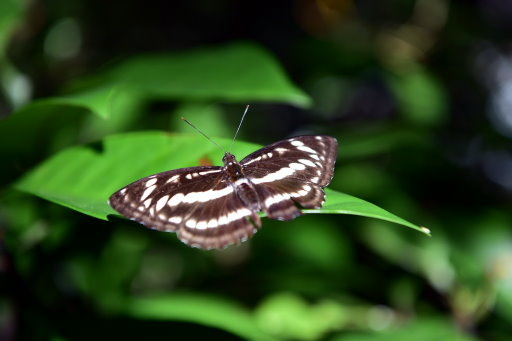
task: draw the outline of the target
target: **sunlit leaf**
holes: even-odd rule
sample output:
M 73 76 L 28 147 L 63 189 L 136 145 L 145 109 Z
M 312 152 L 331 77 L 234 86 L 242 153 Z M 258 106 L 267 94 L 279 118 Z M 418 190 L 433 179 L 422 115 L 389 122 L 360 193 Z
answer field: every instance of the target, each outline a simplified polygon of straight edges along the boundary
M 129 133 L 109 136 L 103 140 L 102 150 L 98 150 L 85 146 L 72 147 L 56 154 L 23 177 L 15 186 L 19 189 L 33 194 L 54 202 L 101 219 L 106 219 L 108 214 L 115 213 L 107 203 L 109 196 L 115 191 L 127 184 L 145 176 L 175 168 L 195 166 L 205 160 L 219 165 L 223 153 L 215 146 L 196 134 L 169 134 L 161 132 L 145 132 L 141 133 Z M 232 149 L 235 154 L 242 156 L 258 148 L 258 146 L 238 141 Z M 231 141 L 227 139 L 216 139 L 217 143 L 227 147 Z
M 142 177 L 171 169 L 198 165 L 203 159 L 218 165 L 223 152 L 197 135 L 166 134 L 161 132 L 144 132 L 113 135 L 104 139 L 102 151 L 97 151 L 85 146 L 69 148 L 55 155 L 27 174 L 16 184 L 16 188 L 95 217 L 106 220 L 108 214 L 116 213 L 107 205 L 107 198 L 119 188 Z M 309 213 L 351 214 L 381 219 L 404 225 L 426 233 L 424 229 L 406 221 L 370 203 L 352 196 L 331 190 L 326 190 L 327 200 L 322 209 L 304 210 Z M 256 150 L 259 146 L 238 141 L 233 150 L 239 160 L 252 151 Z M 216 139 L 221 145 L 228 146 L 231 141 L 226 139 Z
M 430 231 L 426 228 L 415 225 L 369 202 L 363 200 L 350 195 L 335 191 L 330 189 L 326 189 L 326 201 L 321 209 L 304 210 L 304 212 L 311 213 L 352 214 L 353 215 L 357 215 L 375 218 L 388 221 L 406 226 L 417 230 L 426 234 L 430 234 Z

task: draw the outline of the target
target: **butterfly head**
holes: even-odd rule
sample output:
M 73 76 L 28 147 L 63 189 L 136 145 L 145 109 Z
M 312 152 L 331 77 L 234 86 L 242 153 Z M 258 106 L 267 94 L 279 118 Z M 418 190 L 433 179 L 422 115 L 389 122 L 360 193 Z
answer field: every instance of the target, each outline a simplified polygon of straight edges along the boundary
M 227 179 L 231 182 L 235 182 L 240 179 L 244 177 L 244 173 L 241 164 L 237 162 L 237 161 L 234 155 L 228 152 L 226 152 L 222 160 L 223 160 L 224 165 L 223 169 L 225 173 Z
M 226 152 L 222 159 L 224 166 L 230 166 L 230 165 L 238 163 L 234 155 L 228 152 Z

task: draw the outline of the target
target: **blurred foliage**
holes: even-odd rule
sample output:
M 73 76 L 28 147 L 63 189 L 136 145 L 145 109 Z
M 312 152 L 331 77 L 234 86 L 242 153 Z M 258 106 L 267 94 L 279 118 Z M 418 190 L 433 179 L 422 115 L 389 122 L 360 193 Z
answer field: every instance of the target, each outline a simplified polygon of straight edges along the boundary
M 512 122 L 510 106 L 512 75 L 512 3 L 497 1 L 398 0 L 386 2 L 339 0 L 260 2 L 206 1 L 175 2 L 4 0 L 0 2 L 0 330 L 0 340 L 33 340 L 140 339 L 149 335 L 154 339 L 349 340 L 508 340 L 512 331 Z M 233 149 L 239 159 L 261 145 L 299 134 L 329 134 L 340 141 L 338 164 L 324 209 L 309 213 L 348 213 L 353 214 L 309 214 L 286 223 L 264 219 L 264 228 L 248 242 L 236 247 L 207 252 L 186 247 L 172 234 L 151 231 L 115 216 L 105 202 L 109 194 L 123 185 L 149 173 L 205 162 L 217 163 L 222 153 L 178 119 L 184 115 L 226 148 L 246 103 L 252 106 Z M 432 229 L 432 237 L 393 226 L 389 221 L 417 228 L 409 220 Z

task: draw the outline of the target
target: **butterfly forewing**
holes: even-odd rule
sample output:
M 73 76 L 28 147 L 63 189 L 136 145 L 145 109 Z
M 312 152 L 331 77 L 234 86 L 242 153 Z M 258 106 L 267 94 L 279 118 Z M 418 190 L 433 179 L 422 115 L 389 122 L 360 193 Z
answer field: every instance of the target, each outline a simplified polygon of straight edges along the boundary
M 109 200 L 110 205 L 124 216 L 142 223 L 149 227 L 160 230 L 174 231 L 178 230 L 184 218 L 184 214 L 188 212 L 187 201 L 184 201 L 186 195 L 210 190 L 216 188 L 221 176 L 222 167 L 194 167 L 168 171 L 143 178 L 119 190 L 112 195 Z
M 323 187 L 327 186 L 330 182 L 333 176 L 334 166 L 336 159 L 338 146 L 336 139 L 329 136 L 300 136 L 290 139 L 276 142 L 252 153 L 243 159 L 240 163 L 244 167 L 245 173 L 249 178 L 253 178 L 256 183 L 266 183 L 278 181 L 285 179 L 294 180 L 301 182 L 311 182 Z
M 252 153 L 241 161 L 246 175 L 252 183 L 256 184 L 258 189 L 266 199 L 264 210 L 270 218 L 282 220 L 292 219 L 301 214 L 295 203 L 305 208 L 318 208 L 322 206 L 325 196 L 322 188 L 328 185 L 332 178 L 337 152 L 337 140 L 328 136 L 301 136 L 294 138 L 277 142 Z
M 337 149 L 337 143 L 334 138 L 326 136 L 302 136 L 274 143 L 251 154 L 238 163 L 231 154 L 226 153 L 224 167 L 193 167 L 174 170 L 156 174 L 139 180 L 121 189 L 112 195 L 109 200 L 110 205 L 124 216 L 137 221 L 151 228 L 163 231 L 175 231 L 182 241 L 192 246 L 208 249 L 219 248 L 246 240 L 262 225 L 257 212 L 264 211 L 269 218 L 283 220 L 293 219 L 302 213 L 298 207 L 311 208 L 319 208 L 323 204 L 325 195 L 322 188 L 326 186 L 332 178 Z M 231 162 L 227 162 L 228 156 L 232 157 Z
M 244 207 L 242 203 L 233 192 L 233 187 L 223 180 L 222 167 L 191 167 L 159 173 L 139 180 L 121 189 L 112 195 L 109 200 L 110 205 L 124 216 L 143 224 L 149 228 L 164 231 L 176 231 L 181 241 L 193 246 L 207 249 L 218 248 L 245 240 L 250 237 L 261 224 L 258 216 Z M 251 216 L 253 223 L 245 218 Z

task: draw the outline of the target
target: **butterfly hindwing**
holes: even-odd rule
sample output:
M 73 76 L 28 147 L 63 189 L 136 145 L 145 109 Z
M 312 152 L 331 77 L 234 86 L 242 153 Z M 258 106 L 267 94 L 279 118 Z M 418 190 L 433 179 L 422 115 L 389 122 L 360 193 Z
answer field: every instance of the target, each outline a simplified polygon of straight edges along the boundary
M 188 223 L 185 223 L 178 232 L 178 237 L 188 245 L 195 246 L 205 249 L 222 248 L 232 244 L 237 244 L 246 240 L 255 233 L 257 228 L 261 227 L 261 222 L 259 217 L 256 212 L 249 210 L 236 195 L 230 195 L 218 199 L 214 202 L 208 202 L 196 206 L 187 219 Z

